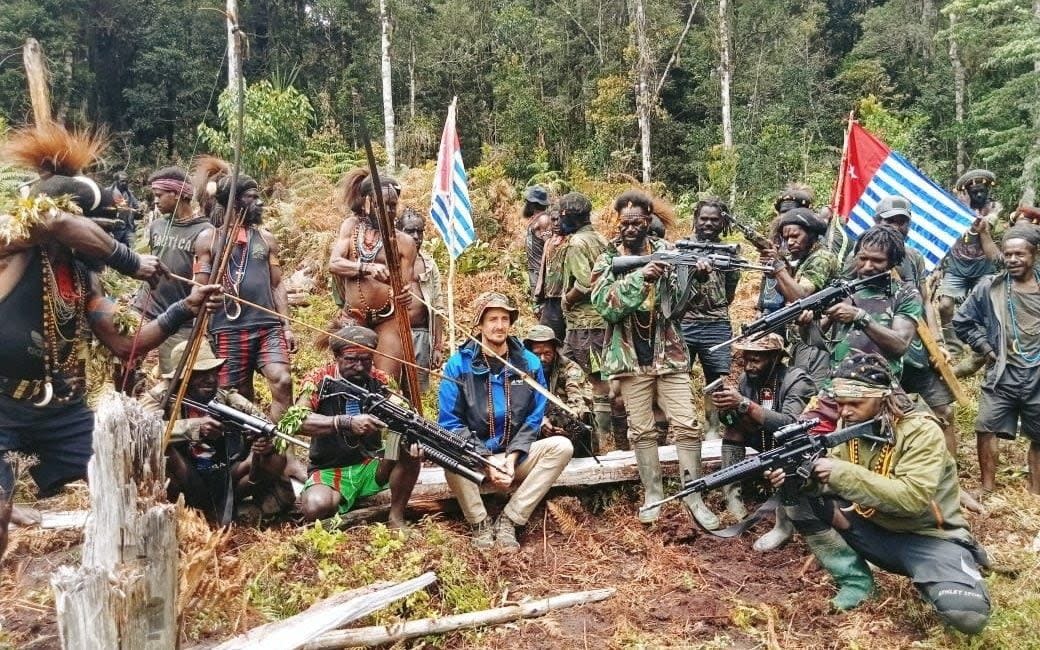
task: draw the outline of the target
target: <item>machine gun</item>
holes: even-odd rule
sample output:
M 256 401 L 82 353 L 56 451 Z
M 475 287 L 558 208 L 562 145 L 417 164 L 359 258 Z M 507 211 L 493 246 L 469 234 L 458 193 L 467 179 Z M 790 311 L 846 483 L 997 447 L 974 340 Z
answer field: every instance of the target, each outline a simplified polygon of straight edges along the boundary
M 622 275 L 655 261 L 660 261 L 679 266 L 693 266 L 702 261 L 708 262 L 715 271 L 730 272 L 740 270 L 771 271 L 772 267 L 752 263 L 745 259 L 728 254 L 722 254 L 712 253 L 706 254 L 691 250 L 662 250 L 648 255 L 634 256 L 617 256 L 612 259 L 612 270 L 615 275 Z
M 817 317 L 825 310 L 849 297 L 853 296 L 859 289 L 868 286 L 875 286 L 890 291 L 891 273 L 886 271 L 869 277 L 852 280 L 834 280 L 830 285 L 815 293 L 790 303 L 778 310 L 765 315 L 756 320 L 741 326 L 741 330 L 739 334 L 710 348 L 709 351 L 713 352 L 738 340 L 745 339 L 754 340 L 769 333 L 782 331 L 787 325 L 796 321 L 804 310 L 812 311 Z
M 641 511 L 652 509 L 670 501 L 683 498 L 689 495 L 719 488 L 749 479 L 760 478 L 767 471 L 782 468 L 787 476 L 782 491 L 788 501 L 796 494 L 810 477 L 813 463 L 827 454 L 827 450 L 855 438 L 862 438 L 875 442 L 886 443 L 890 441 L 880 435 L 881 421 L 876 419 L 857 424 L 828 434 L 813 435 L 809 432 L 820 423 L 819 419 L 811 419 L 787 425 L 772 433 L 777 447 L 692 481 L 684 482 L 684 487 L 676 493 L 661 500 L 641 506 Z
M 310 449 L 308 444 L 292 436 L 285 434 L 278 430 L 275 424 L 256 417 L 214 400 L 206 404 L 186 398 L 182 401 L 184 405 L 205 413 L 224 424 L 241 431 L 246 438 L 272 438 L 276 437 L 306 449 Z
M 549 402 L 546 407 L 545 416 L 553 425 L 563 429 L 568 437 L 583 448 L 597 464 L 602 464 L 585 440 L 592 440 L 593 429 L 591 425 L 572 415 L 555 403 Z
M 740 221 L 732 215 L 729 215 L 729 223 L 740 232 L 745 239 L 760 251 L 764 250 L 773 246 L 769 240 L 750 226 Z
M 327 377 L 322 382 L 319 392 L 319 399 L 337 395 L 351 398 L 360 402 L 363 412 L 369 413 L 386 423 L 391 430 L 401 433 L 411 442 L 418 444 L 427 458 L 446 470 L 457 474 L 479 485 L 485 478 L 483 471 L 486 466 L 504 474 L 510 474 L 505 469 L 481 453 L 481 448 L 471 439 L 464 438 L 420 416 L 409 409 L 391 401 L 391 397 L 370 391 L 349 381 Z

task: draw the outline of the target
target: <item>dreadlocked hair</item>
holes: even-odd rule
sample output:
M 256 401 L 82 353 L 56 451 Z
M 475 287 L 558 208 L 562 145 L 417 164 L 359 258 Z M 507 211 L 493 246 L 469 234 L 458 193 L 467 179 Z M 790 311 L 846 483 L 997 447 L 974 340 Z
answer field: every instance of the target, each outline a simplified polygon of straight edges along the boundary
M 54 121 L 34 126 L 22 128 L 11 134 L 0 152 L 0 157 L 13 164 L 31 168 L 42 174 L 46 173 L 61 176 L 79 176 L 85 168 L 99 160 L 107 146 L 107 134 L 103 129 L 95 130 L 69 130 Z
M 340 181 L 337 193 L 339 207 L 346 213 L 364 214 L 366 199 L 374 194 L 373 182 L 370 171 L 366 168 L 359 167 L 347 172 Z M 380 182 L 382 186 L 392 188 L 400 197 L 401 191 L 400 183 L 392 177 L 386 176 L 380 176 Z
M 720 199 L 716 197 L 710 197 L 699 201 L 695 204 L 693 212 L 694 218 L 694 225 L 696 225 L 696 221 L 704 208 L 715 208 L 719 213 L 723 220 L 723 227 L 721 233 L 724 236 L 728 236 L 731 231 L 731 217 L 728 206 Z
M 848 379 L 891 390 L 890 394 L 882 399 L 883 411 L 890 421 L 894 422 L 914 410 L 914 404 L 897 380 L 887 360 L 878 353 L 869 353 L 853 349 L 831 374 L 834 379 Z
M 901 232 L 888 225 L 875 225 L 861 234 L 854 245 L 853 254 L 854 256 L 864 247 L 876 248 L 885 251 L 890 267 L 895 267 L 902 263 L 906 255 L 904 238 Z

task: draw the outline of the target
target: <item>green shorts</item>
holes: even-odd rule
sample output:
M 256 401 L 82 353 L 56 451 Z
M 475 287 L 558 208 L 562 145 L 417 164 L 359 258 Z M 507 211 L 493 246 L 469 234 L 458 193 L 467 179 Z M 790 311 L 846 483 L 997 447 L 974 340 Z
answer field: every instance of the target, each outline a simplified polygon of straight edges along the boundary
M 341 496 L 338 513 L 344 514 L 351 510 L 357 499 L 374 495 L 385 489 L 387 484 L 381 485 L 376 479 L 376 474 L 379 464 L 379 459 L 371 459 L 360 464 L 344 467 L 313 470 L 310 474 L 304 486 L 304 491 L 316 484 L 325 485 L 337 491 Z

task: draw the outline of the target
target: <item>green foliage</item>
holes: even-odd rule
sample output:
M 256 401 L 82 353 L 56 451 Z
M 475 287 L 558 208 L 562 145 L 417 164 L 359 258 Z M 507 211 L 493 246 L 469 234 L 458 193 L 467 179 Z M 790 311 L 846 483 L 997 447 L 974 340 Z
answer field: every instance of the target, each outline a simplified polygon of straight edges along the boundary
M 313 109 L 308 99 L 298 90 L 291 86 L 276 88 L 270 81 L 262 80 L 247 86 L 245 93 L 245 112 L 243 118 L 242 160 L 244 168 L 264 179 L 276 170 L 279 161 L 297 159 L 302 155 L 314 117 Z M 229 158 L 232 154 L 233 135 L 237 126 L 236 101 L 231 92 L 225 91 L 220 98 L 218 111 L 224 130 L 218 130 L 201 123 L 198 128 L 200 139 L 219 154 Z

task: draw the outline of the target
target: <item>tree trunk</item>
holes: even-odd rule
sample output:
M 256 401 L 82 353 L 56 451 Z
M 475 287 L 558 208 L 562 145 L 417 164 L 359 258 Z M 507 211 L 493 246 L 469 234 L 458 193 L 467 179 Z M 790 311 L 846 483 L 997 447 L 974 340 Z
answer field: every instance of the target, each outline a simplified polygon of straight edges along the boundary
M 40 43 L 34 38 L 28 38 L 23 47 L 23 63 L 25 67 L 34 116 L 34 120 L 37 125 L 43 125 L 51 120 L 50 90 L 48 80 L 48 72 Z
M 949 16 L 950 26 L 949 55 L 952 69 L 954 85 L 955 122 L 957 126 L 956 147 L 956 171 L 958 176 L 962 175 L 966 168 L 966 151 L 963 130 L 965 111 L 965 94 L 966 80 L 964 67 L 960 58 L 955 33 L 957 15 L 951 12 Z
M 1022 165 L 1021 184 L 1023 191 L 1020 203 L 1022 205 L 1033 206 L 1036 196 L 1036 180 L 1038 168 L 1040 164 L 1040 108 L 1035 101 L 1033 107 L 1032 125 L 1033 133 L 1033 143 Z M 1034 62 L 1034 82 L 1036 86 L 1034 94 L 1040 93 L 1040 56 Z M 1032 6 L 1034 20 L 1040 20 L 1040 0 L 1033 0 Z
M 642 183 L 649 183 L 651 179 L 651 91 L 650 87 L 651 59 L 647 37 L 647 24 L 644 0 L 633 0 L 630 6 L 633 37 L 637 54 L 635 66 L 636 78 L 636 108 L 640 137 L 640 144 L 642 164 Z
M 411 47 L 409 70 L 409 116 L 413 121 L 415 117 L 416 82 L 415 71 L 417 62 L 414 42 Z
M 237 31 L 239 23 L 238 17 L 237 0 L 227 0 L 226 5 L 228 50 L 227 48 L 228 70 L 228 92 L 232 98 L 237 98 L 238 94 L 237 92 L 241 70 L 240 52 L 236 45 L 237 37 Z
M 719 0 L 719 45 L 720 59 L 719 64 L 721 104 L 721 114 L 724 154 L 728 157 L 732 156 L 734 146 L 733 133 L 731 100 L 732 66 L 730 41 L 729 0 Z M 736 191 L 735 180 L 735 175 L 731 182 L 729 196 L 729 204 L 733 206 Z
M 395 133 L 390 52 L 390 19 L 385 0 L 379 0 L 381 31 L 381 72 L 383 101 L 385 149 L 390 170 L 396 169 Z
M 144 412 L 138 402 L 115 392 L 104 396 L 97 408 L 92 457 L 88 468 L 91 509 L 85 530 L 81 567 L 62 567 L 52 578 L 59 631 L 63 648 L 96 648 L 164 650 L 177 647 L 176 595 L 178 582 L 175 507 L 165 502 L 164 460 L 161 422 Z

